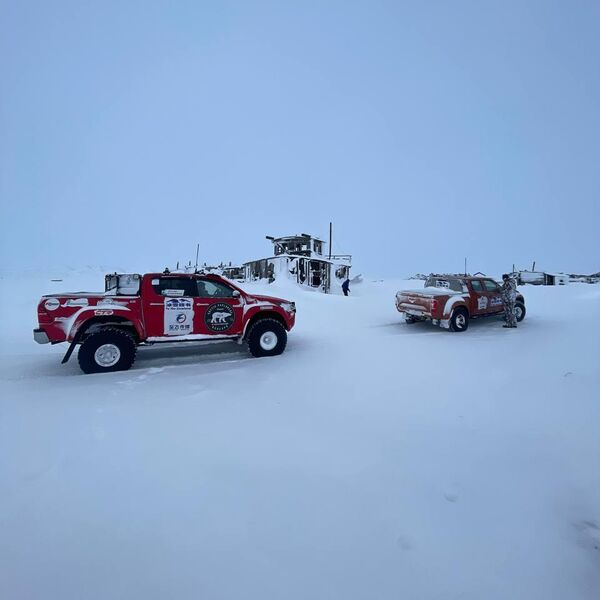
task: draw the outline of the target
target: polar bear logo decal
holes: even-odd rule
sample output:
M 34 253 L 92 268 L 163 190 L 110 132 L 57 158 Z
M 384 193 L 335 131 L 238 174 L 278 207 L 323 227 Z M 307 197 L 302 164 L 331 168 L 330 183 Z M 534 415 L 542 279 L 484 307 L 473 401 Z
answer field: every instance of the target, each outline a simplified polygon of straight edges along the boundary
M 206 311 L 204 320 L 206 325 L 209 330 L 217 332 L 223 332 L 231 328 L 235 320 L 235 315 L 233 309 L 229 304 L 223 303 L 216 303 L 209 306 Z
M 226 312 L 216 312 L 212 313 L 211 323 L 213 324 L 220 323 L 226 323 L 228 318 L 231 316 L 230 313 Z

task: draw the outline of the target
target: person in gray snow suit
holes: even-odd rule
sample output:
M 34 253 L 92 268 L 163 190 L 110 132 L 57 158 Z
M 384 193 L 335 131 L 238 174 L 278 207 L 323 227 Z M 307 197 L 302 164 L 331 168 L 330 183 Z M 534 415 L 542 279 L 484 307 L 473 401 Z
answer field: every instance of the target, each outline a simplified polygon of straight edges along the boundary
M 515 312 L 516 294 L 517 296 L 516 282 L 512 277 L 507 274 L 503 274 L 503 283 L 501 287 L 501 294 L 505 312 L 506 324 L 502 327 L 509 328 L 517 328 L 517 322 Z

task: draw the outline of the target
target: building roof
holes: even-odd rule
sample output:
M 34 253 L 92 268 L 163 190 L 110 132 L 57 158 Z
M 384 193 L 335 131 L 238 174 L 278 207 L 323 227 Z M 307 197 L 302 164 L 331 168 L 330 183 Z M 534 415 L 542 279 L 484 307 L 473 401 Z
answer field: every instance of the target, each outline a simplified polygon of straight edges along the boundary
M 315 236 L 307 234 L 299 234 L 291 235 L 279 237 L 274 237 L 272 238 L 274 242 L 280 242 L 288 240 L 306 240 L 311 239 L 309 240 L 319 241 L 324 243 L 325 241 Z
M 325 255 L 304 256 L 302 255 L 284 253 L 274 256 L 260 258 L 245 262 L 243 266 L 264 260 L 276 260 L 284 258 L 302 259 L 327 263 L 343 266 L 351 266 L 351 255 L 340 256 L 332 255 L 331 260 Z

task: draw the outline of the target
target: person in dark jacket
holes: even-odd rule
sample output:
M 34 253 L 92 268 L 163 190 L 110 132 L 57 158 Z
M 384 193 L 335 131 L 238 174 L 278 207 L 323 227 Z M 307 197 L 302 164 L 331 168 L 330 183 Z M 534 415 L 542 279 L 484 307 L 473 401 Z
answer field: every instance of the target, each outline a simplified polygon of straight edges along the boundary
M 517 292 L 515 280 L 507 274 L 503 274 L 503 283 L 501 287 L 501 294 L 505 312 L 506 324 L 502 327 L 509 328 L 517 328 L 517 322 L 515 312 L 515 307 Z
M 343 282 L 342 286 L 342 290 L 344 294 L 344 296 L 348 296 L 349 294 L 349 289 L 350 281 L 348 278 Z

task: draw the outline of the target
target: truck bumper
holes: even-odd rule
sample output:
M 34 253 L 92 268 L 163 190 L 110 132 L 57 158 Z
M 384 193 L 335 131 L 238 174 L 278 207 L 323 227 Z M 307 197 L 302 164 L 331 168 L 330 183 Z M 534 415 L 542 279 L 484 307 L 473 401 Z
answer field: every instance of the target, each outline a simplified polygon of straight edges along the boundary
M 424 319 L 431 318 L 431 315 L 427 313 L 425 308 L 418 305 L 411 304 L 407 303 L 396 303 L 396 307 L 398 311 L 408 314 L 415 317 L 426 318 Z
M 43 344 L 50 343 L 50 341 L 47 334 L 46 333 L 43 329 L 34 329 L 33 331 L 33 335 L 34 341 L 40 344 Z

